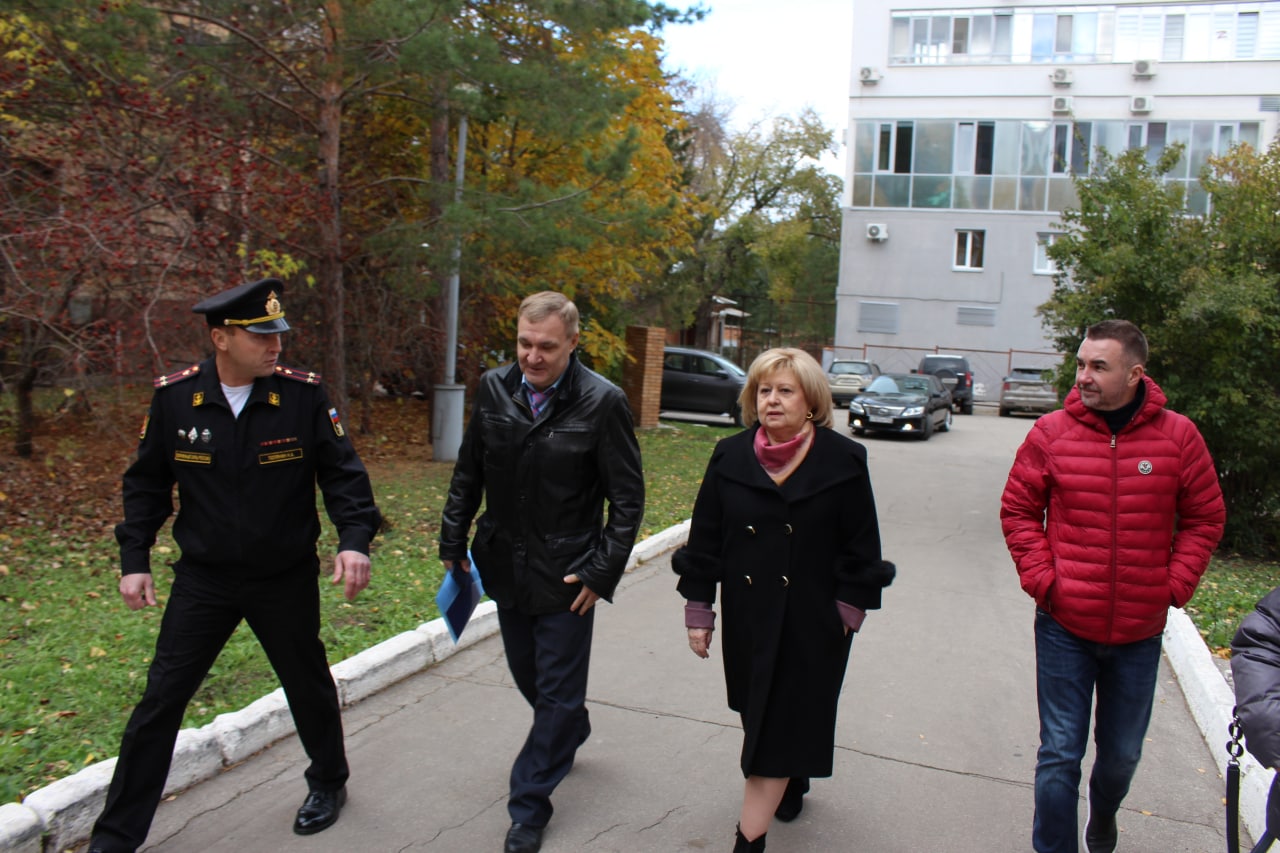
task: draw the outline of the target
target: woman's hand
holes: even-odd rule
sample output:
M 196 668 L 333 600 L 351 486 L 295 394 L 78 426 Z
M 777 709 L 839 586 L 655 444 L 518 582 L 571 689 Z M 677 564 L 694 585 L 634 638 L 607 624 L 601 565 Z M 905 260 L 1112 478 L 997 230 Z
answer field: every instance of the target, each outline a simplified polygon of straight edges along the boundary
M 709 657 L 709 647 L 713 630 L 709 628 L 687 628 L 689 645 L 694 654 L 704 659 Z

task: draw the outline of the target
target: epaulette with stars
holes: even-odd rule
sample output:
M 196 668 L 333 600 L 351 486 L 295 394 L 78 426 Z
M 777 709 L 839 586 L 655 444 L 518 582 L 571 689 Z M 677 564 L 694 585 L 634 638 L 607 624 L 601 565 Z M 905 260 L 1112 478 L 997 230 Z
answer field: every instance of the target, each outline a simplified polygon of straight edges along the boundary
M 321 383 L 321 375 L 315 372 L 300 370 L 276 364 L 275 373 L 278 376 L 311 385 L 317 385 Z
M 166 375 L 155 378 L 153 384 L 155 388 L 163 388 L 194 377 L 200 373 L 201 367 L 197 364 L 182 370 Z

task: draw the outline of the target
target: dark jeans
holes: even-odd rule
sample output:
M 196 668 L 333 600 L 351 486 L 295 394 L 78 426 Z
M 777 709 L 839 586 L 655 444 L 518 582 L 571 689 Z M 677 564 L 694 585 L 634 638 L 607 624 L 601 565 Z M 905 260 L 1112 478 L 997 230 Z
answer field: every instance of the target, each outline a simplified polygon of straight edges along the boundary
M 498 610 L 500 628 L 508 663 L 518 689 L 533 708 L 534 716 L 527 738 L 511 769 L 508 810 L 512 821 L 535 827 L 546 826 L 553 811 L 549 796 L 573 766 L 576 750 L 591 732 L 585 703 L 595 607 L 582 616 L 569 611 L 531 617 L 512 608 Z
M 1077 853 L 1080 840 L 1077 815 L 1082 761 L 1086 750 L 1092 700 L 1096 689 L 1095 758 L 1089 782 L 1089 805 L 1094 814 L 1111 815 L 1117 813 L 1139 763 L 1144 738 L 1150 720 L 1161 652 L 1161 635 L 1130 644 L 1112 645 L 1084 641 L 1063 628 L 1047 612 L 1036 610 L 1037 692 L 1041 739 L 1035 775 L 1035 811 L 1032 846 L 1039 853 Z
M 144 694 L 129 719 L 103 811 L 94 826 L 92 846 L 108 851 L 133 851 L 144 843 L 162 794 L 185 709 L 225 644 L 242 619 L 246 620 L 263 648 L 284 689 L 300 739 L 311 763 L 305 773 L 309 789 L 336 790 L 345 784 L 348 774 L 338 696 L 319 635 L 319 595 L 316 575 L 309 572 L 292 572 L 266 579 L 235 580 L 182 569 L 176 575 L 165 609 Z

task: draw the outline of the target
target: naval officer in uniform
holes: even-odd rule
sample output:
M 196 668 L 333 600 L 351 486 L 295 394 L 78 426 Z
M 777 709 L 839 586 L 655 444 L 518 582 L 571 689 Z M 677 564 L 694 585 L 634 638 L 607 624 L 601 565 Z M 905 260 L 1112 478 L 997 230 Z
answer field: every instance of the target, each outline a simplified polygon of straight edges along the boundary
M 340 539 L 331 575 L 351 601 L 370 583 L 370 542 L 382 524 L 368 476 L 316 374 L 279 365 L 282 333 L 289 330 L 282 304 L 283 284 L 275 278 L 227 289 L 193 308 L 207 319 L 214 355 L 200 364 L 158 379 L 135 459 L 123 476 L 124 521 L 115 528 L 121 554 L 120 593 L 131 610 L 157 605 L 149 558 L 158 531 L 174 510 L 173 488 L 176 483 L 181 506 L 172 530 L 180 552 L 144 692 L 127 725 L 103 810 L 94 827 L 89 850 L 110 853 L 135 850 L 144 843 L 163 791 L 184 710 L 241 619 L 248 622 L 281 682 L 310 765 L 305 772 L 308 793 L 292 827 L 303 836 L 331 827 L 345 802 L 348 775 L 338 697 L 319 632 L 317 484 Z

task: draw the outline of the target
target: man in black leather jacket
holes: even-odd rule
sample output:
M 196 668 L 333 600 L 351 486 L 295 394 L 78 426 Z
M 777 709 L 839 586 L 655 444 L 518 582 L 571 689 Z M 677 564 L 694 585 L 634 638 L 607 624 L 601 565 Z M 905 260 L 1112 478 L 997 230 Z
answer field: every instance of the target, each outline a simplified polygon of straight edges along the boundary
M 517 364 L 490 370 L 483 376 L 460 450 L 442 520 L 440 555 L 445 564 L 470 571 L 473 556 L 487 594 L 496 602 L 506 656 L 516 684 L 535 712 L 532 727 L 512 767 L 508 808 L 513 822 L 504 844 L 504 853 L 536 853 L 552 811 L 550 795 L 572 766 L 576 750 L 591 732 L 585 702 L 594 609 L 597 599 L 610 600 L 626 566 L 643 513 L 644 485 L 640 455 L 628 402 L 619 388 L 579 363 L 574 354 L 578 339 L 578 310 L 563 294 L 542 291 L 523 300 L 518 314 Z M 468 555 L 467 536 L 483 497 L 485 505 Z

